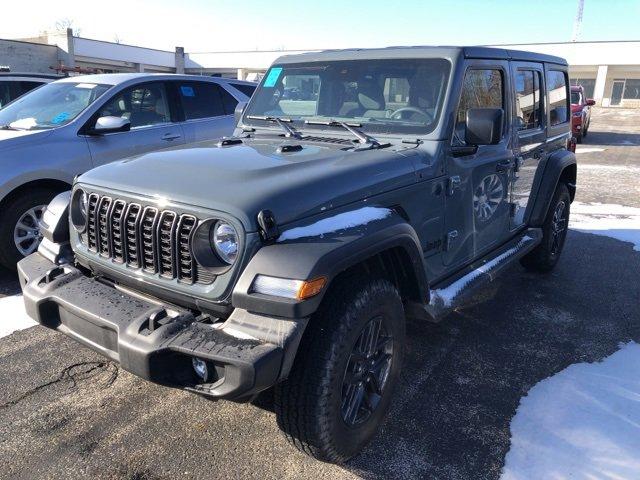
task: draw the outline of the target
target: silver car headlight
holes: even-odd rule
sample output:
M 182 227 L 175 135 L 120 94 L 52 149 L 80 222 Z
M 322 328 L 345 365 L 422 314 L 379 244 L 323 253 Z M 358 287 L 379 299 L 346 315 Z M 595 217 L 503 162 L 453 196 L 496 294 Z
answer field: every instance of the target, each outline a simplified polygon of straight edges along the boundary
M 217 255 L 227 264 L 233 264 L 238 256 L 239 245 L 238 240 L 238 235 L 234 227 L 230 224 L 222 220 L 217 222 L 211 230 L 211 242 Z

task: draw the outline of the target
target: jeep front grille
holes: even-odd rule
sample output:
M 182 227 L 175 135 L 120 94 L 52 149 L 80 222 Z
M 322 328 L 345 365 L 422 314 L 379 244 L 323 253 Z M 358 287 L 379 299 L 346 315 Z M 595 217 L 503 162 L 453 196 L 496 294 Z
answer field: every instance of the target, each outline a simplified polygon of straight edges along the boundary
M 104 258 L 108 258 L 117 263 L 168 279 L 177 279 L 181 282 L 211 284 L 216 277 L 198 266 L 193 258 L 191 245 L 198 222 L 196 216 L 185 214 L 181 215 L 169 210 L 161 210 L 152 206 L 146 206 L 92 193 L 88 197 L 87 225 L 86 231 L 82 238 L 89 250 Z

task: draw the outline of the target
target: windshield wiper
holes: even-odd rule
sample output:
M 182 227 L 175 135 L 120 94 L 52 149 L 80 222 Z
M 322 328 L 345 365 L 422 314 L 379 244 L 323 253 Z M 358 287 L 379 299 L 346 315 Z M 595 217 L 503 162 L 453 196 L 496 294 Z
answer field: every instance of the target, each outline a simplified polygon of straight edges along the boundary
M 305 120 L 305 124 L 314 125 L 339 126 L 345 129 L 351 133 L 357 138 L 359 143 L 363 145 L 367 145 L 373 148 L 381 148 L 383 145 L 373 137 L 354 127 L 361 127 L 361 124 L 347 124 L 349 123 L 333 120 L 322 121 L 320 120 Z
M 14 130 L 16 131 L 21 130 L 15 127 L 13 127 L 9 124 L 7 124 L 0 126 L 1 131 L 2 130 Z
M 290 119 L 281 118 L 273 116 L 268 116 L 248 115 L 246 118 L 248 119 L 261 120 L 275 123 L 281 128 L 285 131 L 285 137 L 291 138 L 292 137 L 298 139 L 302 138 L 301 134 L 292 127 L 286 124 L 285 122 L 291 122 Z

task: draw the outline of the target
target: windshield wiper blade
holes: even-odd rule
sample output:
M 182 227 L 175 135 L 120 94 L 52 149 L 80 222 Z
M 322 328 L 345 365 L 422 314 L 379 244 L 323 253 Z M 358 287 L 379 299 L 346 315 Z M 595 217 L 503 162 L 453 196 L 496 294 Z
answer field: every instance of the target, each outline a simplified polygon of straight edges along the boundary
M 319 121 L 321 120 L 306 120 L 304 123 L 314 125 L 339 126 L 345 129 L 351 133 L 357 138 L 359 143 L 364 145 L 368 145 L 373 148 L 380 148 L 381 146 L 380 142 L 373 137 L 356 128 L 361 126 L 361 124 L 351 124 L 335 120 Z
M 294 137 L 292 138 L 300 139 L 302 138 L 301 134 L 292 127 L 286 124 L 285 122 L 290 122 L 292 120 L 273 116 L 248 115 L 246 118 L 248 119 L 261 120 L 276 123 L 281 129 L 285 131 L 285 136 L 289 138 Z
M 2 130 L 19 130 L 18 128 L 14 127 L 13 127 L 9 124 L 8 124 L 0 126 L 1 131 Z

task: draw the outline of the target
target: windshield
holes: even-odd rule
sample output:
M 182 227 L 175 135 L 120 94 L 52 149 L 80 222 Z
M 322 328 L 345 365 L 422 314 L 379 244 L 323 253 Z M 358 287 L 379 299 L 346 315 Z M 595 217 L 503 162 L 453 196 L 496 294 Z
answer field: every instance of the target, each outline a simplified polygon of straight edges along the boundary
M 0 127 L 20 130 L 43 129 L 55 128 L 69 123 L 79 114 L 112 86 L 110 85 L 87 83 L 54 82 L 37 89 L 23 96 L 0 110 Z
M 571 94 L 571 104 L 575 104 L 578 105 L 582 103 L 581 100 L 581 93 L 578 91 L 572 91 Z
M 451 64 L 445 59 L 410 59 L 370 60 L 317 62 L 304 64 L 288 64 L 272 66 L 254 95 L 244 117 L 246 125 L 265 126 L 265 121 L 254 117 L 278 117 L 292 122 L 299 131 L 305 128 L 318 128 L 318 124 L 331 121 L 342 122 L 359 126 L 365 131 L 383 133 L 427 133 L 435 128 L 443 101 Z

